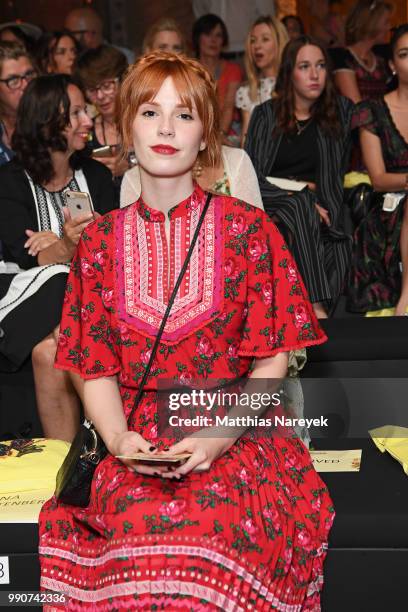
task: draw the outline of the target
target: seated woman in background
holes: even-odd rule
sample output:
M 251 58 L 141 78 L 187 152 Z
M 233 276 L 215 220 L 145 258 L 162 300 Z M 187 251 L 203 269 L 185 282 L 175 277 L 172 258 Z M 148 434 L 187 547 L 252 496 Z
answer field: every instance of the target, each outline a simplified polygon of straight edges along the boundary
M 304 36 L 288 43 L 284 50 L 275 90 L 276 98 L 255 108 L 250 123 L 245 147 L 258 175 L 265 210 L 275 220 L 288 241 L 307 288 L 316 313 L 320 317 L 327 317 L 327 311 L 334 306 L 343 288 L 350 257 L 351 239 L 343 232 L 343 180 L 348 161 L 352 102 L 336 95 L 327 67 L 328 58 L 325 49 L 308 37 Z M 304 184 L 293 184 L 286 190 L 271 184 L 266 177 L 293 179 Z
M 391 73 L 384 58 L 374 52 L 373 47 L 388 41 L 390 26 L 391 4 L 382 0 L 360 0 L 353 7 L 347 17 L 345 31 L 346 48 L 336 48 L 330 49 L 329 54 L 332 60 L 335 83 L 339 93 L 356 103 L 365 100 L 381 97 L 386 93 L 388 85 L 391 79 Z M 353 139 L 352 155 L 350 169 L 361 172 L 366 171 L 362 158 L 357 133 Z
M 122 78 L 127 68 L 128 64 L 126 56 L 114 47 L 105 44 L 95 49 L 89 49 L 79 57 L 77 73 L 85 91 L 87 100 L 95 107 L 97 113 L 93 120 L 90 139 L 87 146 L 93 157 L 105 165 L 112 173 L 114 179 L 115 199 L 118 205 L 119 201 L 120 186 L 123 174 L 130 166 L 129 157 L 122 159 L 120 152 L 120 139 L 116 121 L 116 99 Z
M 304 26 L 302 21 L 300 17 L 296 15 L 285 15 L 281 20 L 282 24 L 285 26 L 288 36 L 290 40 L 294 40 L 305 34 Z
M 383 57 L 375 54 L 372 47 L 387 42 L 390 29 L 391 4 L 382 0 L 360 0 L 353 7 L 347 17 L 345 27 L 346 48 L 332 48 L 329 53 L 333 63 L 333 70 L 336 85 L 340 93 L 355 103 L 365 100 L 383 96 L 387 90 L 387 84 L 391 76 L 390 71 Z
M 74 36 L 68 31 L 58 31 L 60 32 L 46 33 L 39 42 L 36 57 L 37 63 L 40 69 L 43 74 L 51 73 L 60 74 L 70 74 L 74 73 L 76 60 L 79 52 L 79 45 Z
M 400 297 L 401 287 L 400 256 L 402 257 L 404 277 L 406 279 L 408 239 L 406 225 L 407 210 L 408 170 L 408 23 L 396 28 L 391 41 L 392 58 L 391 67 L 398 80 L 398 88 L 379 99 L 366 101 L 359 104 L 354 117 L 354 124 L 360 128 L 360 139 L 363 156 L 375 193 L 368 213 L 360 222 L 355 231 L 353 250 L 352 270 L 348 309 L 359 312 L 373 311 L 398 305 L 395 314 L 404 314 L 408 304 L 408 289 L 406 280 Z M 385 192 L 399 198 L 399 203 L 394 211 L 383 210 Z M 398 247 L 401 236 L 401 253 Z M 404 210 L 406 219 L 403 224 Z
M 228 46 L 228 33 L 225 25 L 221 18 L 212 14 L 202 15 L 194 24 L 192 37 L 193 47 L 196 56 L 206 68 L 217 83 L 217 93 L 221 116 L 220 131 L 225 145 L 231 144 L 238 145 L 239 141 L 239 115 L 235 108 L 235 96 L 242 79 L 241 67 L 234 63 L 222 59 L 222 50 Z
M 244 59 L 248 82 L 238 88 L 235 99 L 236 107 L 241 110 L 242 120 L 241 144 L 244 143 L 251 114 L 255 106 L 270 99 L 274 90 L 282 53 L 285 46 L 289 39 L 285 28 L 281 22 L 272 16 L 265 16 L 257 19 L 249 31 L 246 42 Z
M 0 236 L 6 261 L 14 264 L 14 273 L 1 273 L 0 325 L 3 333 L 0 339 L 0 367 L 2 371 L 16 371 L 32 353 L 37 405 L 41 422 L 45 436 L 71 441 L 77 430 L 79 418 L 79 402 L 69 376 L 53 367 L 56 349 L 56 329 L 60 323 L 61 309 L 70 262 L 82 231 L 94 216 L 86 213 L 72 219 L 65 207 L 64 195 L 67 189 L 90 193 L 96 211 L 103 214 L 113 208 L 113 190 L 110 172 L 102 165 L 91 159 L 78 157 L 78 152 L 85 149 L 92 123 L 86 113 L 85 101 L 81 91 L 68 76 L 64 75 L 41 76 L 29 84 L 20 102 L 12 143 L 16 158 L 0 168 Z M 81 317 L 87 317 L 86 311 L 76 313 Z
M 186 53 L 186 45 L 184 36 L 179 26 L 175 20 L 169 17 L 165 17 L 155 22 L 148 30 L 143 41 L 143 53 L 147 53 L 158 50 L 175 53 Z
M 5 26 L 0 26 L 0 42 L 6 42 L 4 41 L 15 43 L 19 46 L 24 48 L 28 55 L 34 55 L 38 42 L 38 40 L 42 34 L 41 28 L 30 23 L 21 23 L 15 22 Z
M 141 196 L 134 204 L 104 217 L 84 230 L 71 268 L 56 366 L 73 371 L 84 379 L 85 411 L 106 443 L 108 454 L 95 469 L 89 506 L 81 508 L 61 503 L 54 497 L 43 506 L 39 521 L 42 589 L 66 594 L 66 604 L 53 604 L 59 609 L 133 610 L 174 610 L 319 610 L 328 537 L 334 514 L 327 488 L 314 469 L 309 453 L 294 434 L 252 437 L 244 428 L 227 430 L 209 426 L 203 435 L 188 435 L 179 443 L 164 425 L 166 415 L 157 397 L 159 385 L 194 385 L 193 380 L 244 378 L 251 387 L 286 375 L 288 349 L 322 343 L 326 339 L 315 318 L 297 269 L 278 231 L 264 212 L 235 198 L 217 195 L 212 198 L 193 182 L 192 170 L 198 155 L 205 165 L 218 165 L 220 153 L 218 110 L 214 81 L 197 61 L 178 55 L 158 52 L 143 57 L 128 72 L 120 89 L 121 131 L 125 151 L 132 140 L 140 166 Z M 198 239 L 163 332 L 143 394 L 131 420 L 127 421 L 167 305 L 199 221 L 203 219 Z M 139 450 L 153 455 L 158 449 L 171 457 L 186 450 L 190 456 L 182 466 L 143 465 L 128 458 Z M 91 316 L 73 318 L 70 313 L 79 303 Z M 81 274 L 79 263 L 89 262 L 88 274 Z M 94 254 L 102 251 L 106 255 L 101 266 Z M 95 342 L 95 329 L 107 341 Z M 72 350 L 85 358 L 72 360 Z

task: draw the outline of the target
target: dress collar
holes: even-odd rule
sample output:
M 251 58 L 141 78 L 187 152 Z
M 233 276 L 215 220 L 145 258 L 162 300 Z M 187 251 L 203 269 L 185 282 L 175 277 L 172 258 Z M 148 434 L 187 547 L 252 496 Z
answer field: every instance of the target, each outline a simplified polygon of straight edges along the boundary
M 172 220 L 179 217 L 186 216 L 190 213 L 190 211 L 200 206 L 204 200 L 205 196 L 204 192 L 198 184 L 194 182 L 194 189 L 191 195 L 171 208 L 168 213 L 169 219 Z M 157 209 L 152 208 L 140 197 L 136 204 L 138 212 L 145 221 L 156 222 L 165 222 L 165 214 Z

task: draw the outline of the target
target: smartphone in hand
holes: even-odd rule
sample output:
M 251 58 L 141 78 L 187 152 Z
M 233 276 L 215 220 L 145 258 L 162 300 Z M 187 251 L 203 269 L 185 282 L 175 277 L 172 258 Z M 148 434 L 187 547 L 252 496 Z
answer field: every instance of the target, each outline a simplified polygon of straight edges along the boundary
M 92 157 L 100 158 L 109 157 L 113 156 L 114 154 L 110 145 L 105 145 L 100 147 L 99 147 L 92 150 Z
M 148 453 L 139 452 L 129 456 L 121 455 L 116 456 L 117 458 L 122 459 L 130 459 L 134 460 L 138 463 L 145 465 L 178 466 L 183 464 L 186 460 L 190 458 L 191 454 L 189 453 L 181 453 L 176 455 L 170 456 L 166 454 L 161 453 L 157 453 L 152 455 Z
M 78 216 L 83 214 L 90 213 L 94 216 L 94 210 L 90 194 L 83 192 L 77 191 L 67 190 L 64 195 L 66 205 L 70 213 L 72 219 Z

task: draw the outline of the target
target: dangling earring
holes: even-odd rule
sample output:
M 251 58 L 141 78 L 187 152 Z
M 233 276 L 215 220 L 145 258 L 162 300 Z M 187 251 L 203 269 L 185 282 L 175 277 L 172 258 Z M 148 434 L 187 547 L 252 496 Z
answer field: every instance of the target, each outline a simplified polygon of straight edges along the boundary
M 193 167 L 192 174 L 193 172 L 193 178 L 196 180 L 200 177 L 203 171 L 203 167 L 198 158 Z

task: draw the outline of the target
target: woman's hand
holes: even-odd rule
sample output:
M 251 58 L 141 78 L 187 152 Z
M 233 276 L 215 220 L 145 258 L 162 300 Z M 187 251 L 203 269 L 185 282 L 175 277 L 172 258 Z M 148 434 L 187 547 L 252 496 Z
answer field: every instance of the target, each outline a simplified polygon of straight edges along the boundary
M 112 173 L 114 177 L 118 176 L 122 176 L 129 168 L 129 164 L 127 160 L 123 160 L 119 154 L 118 155 L 106 157 L 95 157 L 96 160 L 104 164 Z
M 138 452 L 141 452 L 153 455 L 157 453 L 157 449 L 153 446 L 139 434 L 137 432 L 128 431 L 114 435 L 107 445 L 109 452 L 114 456 L 122 455 L 125 456 L 131 456 Z M 120 459 L 130 470 L 139 473 L 149 475 L 159 475 L 168 470 L 168 466 L 158 465 L 149 465 L 141 464 L 136 461 L 129 459 Z
M 322 221 L 328 226 L 330 226 L 331 225 L 328 211 L 327 210 L 316 203 L 315 204 L 316 208 L 319 215 Z
M 404 316 L 404 315 L 408 316 L 408 296 L 403 297 L 402 295 L 396 306 L 395 311 L 395 316 Z
M 95 219 L 92 213 L 84 213 L 74 218 L 71 217 L 68 209 L 64 207 L 63 210 L 65 221 L 63 228 L 63 238 L 62 238 L 68 252 L 72 257 L 81 236 L 82 232 L 89 223 Z
M 28 237 L 28 239 L 24 245 L 24 247 L 28 249 L 28 253 L 33 256 L 37 256 L 39 252 L 45 249 L 51 245 L 59 240 L 59 238 L 54 232 L 50 231 L 35 231 L 28 229 L 25 232 Z
M 191 453 L 191 457 L 181 466 L 168 471 L 163 471 L 162 476 L 166 478 L 179 478 L 187 474 L 192 471 L 207 471 L 215 460 L 222 455 L 233 445 L 237 438 L 221 438 L 188 437 L 172 446 L 165 454 L 169 456 L 181 453 Z M 207 435 L 209 430 L 206 429 Z

